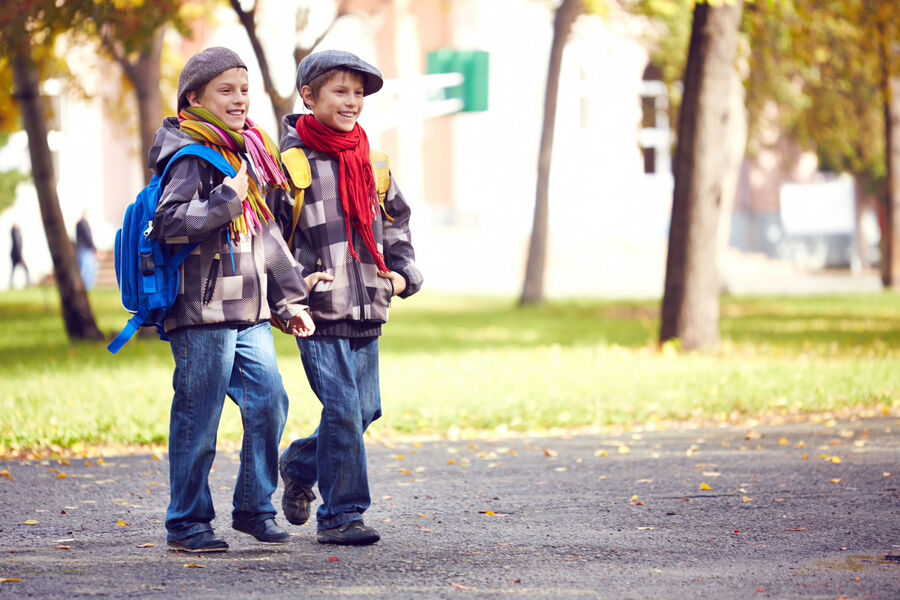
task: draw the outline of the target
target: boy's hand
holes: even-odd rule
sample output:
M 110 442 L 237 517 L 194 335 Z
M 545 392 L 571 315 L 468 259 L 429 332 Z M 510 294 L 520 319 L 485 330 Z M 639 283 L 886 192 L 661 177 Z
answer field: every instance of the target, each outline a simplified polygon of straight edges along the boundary
M 391 271 L 387 273 L 383 273 L 379 271 L 378 276 L 391 279 L 394 290 L 394 295 L 398 295 L 404 292 L 406 288 L 406 279 L 400 274 L 394 271 Z
M 333 281 L 334 277 L 330 274 L 325 272 L 314 272 L 304 278 L 307 288 L 311 291 L 316 284 L 320 281 Z
M 234 178 L 227 177 L 223 180 L 223 184 L 233 189 L 241 201 L 246 200 L 248 189 L 248 179 L 246 162 L 242 159 L 241 166 Z
M 292 318 L 289 322 L 289 332 L 296 337 L 309 337 L 315 332 L 315 325 L 308 311 L 303 311 L 299 315 Z

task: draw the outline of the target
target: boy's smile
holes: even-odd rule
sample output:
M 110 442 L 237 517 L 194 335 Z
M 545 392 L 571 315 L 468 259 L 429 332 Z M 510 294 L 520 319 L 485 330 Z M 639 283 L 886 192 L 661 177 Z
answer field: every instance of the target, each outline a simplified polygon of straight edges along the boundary
M 353 130 L 363 108 L 364 100 L 364 84 L 362 76 L 355 72 L 339 71 L 324 85 L 320 89 L 316 98 L 312 98 L 312 90 L 305 85 L 303 98 L 317 120 L 324 125 L 341 132 L 349 132 Z
M 248 77 L 246 68 L 236 67 L 222 72 L 208 83 L 200 93 L 194 92 L 189 93 L 187 98 L 191 106 L 204 108 L 221 120 L 232 130 L 239 131 L 244 128 L 250 103 L 248 89 Z

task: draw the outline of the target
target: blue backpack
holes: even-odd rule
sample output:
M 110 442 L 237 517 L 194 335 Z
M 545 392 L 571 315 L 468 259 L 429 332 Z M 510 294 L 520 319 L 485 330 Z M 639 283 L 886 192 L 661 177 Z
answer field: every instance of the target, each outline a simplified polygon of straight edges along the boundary
M 171 167 L 181 158 L 189 155 L 201 158 L 229 177 L 234 177 L 236 172 L 223 156 L 211 148 L 196 143 L 179 149 L 168 163 L 161 175 L 154 175 L 150 182 L 126 209 L 122 227 L 116 234 L 115 247 L 115 268 L 123 306 L 128 311 L 134 315 L 119 335 L 107 347 L 115 355 L 137 332 L 142 326 L 156 326 L 161 340 L 167 340 L 163 325 L 164 318 L 176 299 L 180 286 L 180 266 L 196 247 L 196 243 L 183 245 L 173 256 L 163 241 L 150 238 L 158 202 L 162 194 L 165 180 Z

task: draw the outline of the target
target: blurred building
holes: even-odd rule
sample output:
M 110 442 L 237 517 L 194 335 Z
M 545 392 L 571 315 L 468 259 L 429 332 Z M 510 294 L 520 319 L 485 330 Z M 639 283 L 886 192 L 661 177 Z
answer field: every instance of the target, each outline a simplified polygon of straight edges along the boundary
M 374 145 L 388 151 L 395 176 L 413 209 L 412 231 L 428 289 L 433 291 L 517 295 L 521 288 L 534 205 L 537 164 L 553 19 L 551 3 L 522 0 L 355 0 L 344 4 L 347 13 L 336 20 L 317 47 L 351 50 L 380 68 L 387 79 L 383 91 L 367 98 L 361 121 Z M 670 147 L 672 143 L 666 89 L 648 63 L 643 20 L 615 11 L 605 18 L 583 17 L 576 24 L 562 63 L 550 188 L 550 239 L 545 288 L 549 296 L 659 297 L 662 292 L 672 186 Z M 58 167 L 60 202 L 71 229 L 86 206 L 99 248 L 110 248 L 124 209 L 141 187 L 142 155 L 133 116 L 107 109 L 122 96 L 116 78 L 106 75 L 115 68 L 88 49 L 71 49 L 66 56 L 94 97 L 89 101 L 57 90 L 58 118 L 51 140 Z M 335 14 L 333 4 L 304 0 L 261 1 L 258 17 L 266 33 L 262 37 L 280 89 L 287 92 L 294 84 L 293 47 L 298 37 L 294 9 L 302 4 L 311 8 L 301 42 L 308 44 L 329 27 Z M 276 137 L 278 133 L 248 39 L 230 8 L 224 7 L 197 26 L 195 39 L 167 38 L 167 51 L 186 57 L 205 46 L 222 45 L 235 49 L 249 65 L 252 96 L 251 117 Z M 0 233 L 14 221 L 26 226 L 26 252 L 35 277 L 51 270 L 32 188 L 22 185 L 18 204 L 0 218 Z M 27 162 L 22 134 L 0 153 L 0 169 L 11 153 Z M 733 241 L 751 230 L 743 221 L 732 230 Z M 737 203 L 745 222 L 757 205 Z M 778 207 L 779 186 L 774 186 L 766 200 Z M 8 281 L 8 262 L 0 262 L 0 282 Z M 0 235 L 0 251 L 8 255 L 9 235 Z

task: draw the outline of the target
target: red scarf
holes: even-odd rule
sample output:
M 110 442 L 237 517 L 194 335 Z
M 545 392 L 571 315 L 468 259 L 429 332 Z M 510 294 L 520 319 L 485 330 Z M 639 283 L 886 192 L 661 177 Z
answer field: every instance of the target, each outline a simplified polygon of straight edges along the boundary
M 375 181 L 371 163 L 369 141 L 364 131 L 357 123 L 352 131 L 346 133 L 337 131 L 321 124 L 310 114 L 300 116 L 296 125 L 297 133 L 307 147 L 326 154 L 338 160 L 339 164 L 339 195 L 345 215 L 345 221 L 349 251 L 352 257 L 359 262 L 359 257 L 352 242 L 351 225 L 360 234 L 366 247 L 375 259 L 379 271 L 386 273 L 390 271 L 385 265 L 382 253 L 378 251 L 372 228 L 379 207 Z

